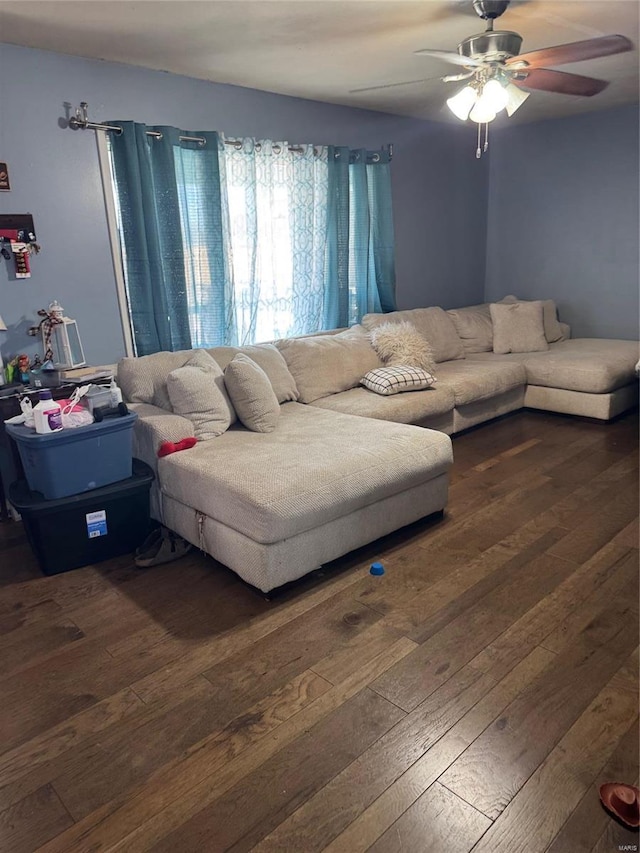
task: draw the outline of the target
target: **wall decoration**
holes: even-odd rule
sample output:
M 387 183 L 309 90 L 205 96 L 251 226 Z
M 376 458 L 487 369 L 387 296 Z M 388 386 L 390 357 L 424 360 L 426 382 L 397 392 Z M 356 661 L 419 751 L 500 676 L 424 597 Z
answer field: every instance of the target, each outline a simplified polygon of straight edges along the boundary
M 0 214 L 0 252 L 5 259 L 10 260 L 9 248 L 13 253 L 15 261 L 15 279 L 31 278 L 30 261 L 29 256 L 40 252 L 40 247 L 36 240 L 32 214 Z
M 10 191 L 10 183 L 9 178 L 8 167 L 7 163 L 0 162 L 0 191 Z

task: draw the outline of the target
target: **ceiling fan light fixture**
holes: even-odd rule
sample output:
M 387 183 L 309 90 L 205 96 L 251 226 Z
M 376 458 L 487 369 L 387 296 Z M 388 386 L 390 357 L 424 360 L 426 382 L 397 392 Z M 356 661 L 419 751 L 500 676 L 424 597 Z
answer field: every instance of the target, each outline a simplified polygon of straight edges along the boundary
M 512 83 L 509 83 L 505 88 L 505 92 L 507 97 L 506 110 L 508 116 L 512 116 L 516 111 L 526 100 L 531 93 L 524 91 Z
M 507 105 L 509 97 L 503 85 L 496 79 L 490 79 L 484 86 L 480 100 L 482 105 L 496 113 L 504 109 Z
M 479 124 L 486 124 L 492 121 L 496 118 L 496 112 L 489 100 L 485 99 L 481 96 L 475 104 L 469 114 L 469 119 Z
M 467 85 L 446 101 L 449 108 L 454 114 L 458 118 L 463 121 L 466 121 L 470 112 L 478 100 L 478 93 L 474 87 Z

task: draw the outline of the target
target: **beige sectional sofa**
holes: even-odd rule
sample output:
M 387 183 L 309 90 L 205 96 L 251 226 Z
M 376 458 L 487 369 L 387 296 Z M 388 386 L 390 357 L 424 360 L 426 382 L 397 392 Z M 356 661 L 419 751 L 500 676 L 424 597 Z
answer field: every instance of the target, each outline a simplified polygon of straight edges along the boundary
M 193 350 L 121 360 L 117 375 L 125 397 L 139 416 L 134 432 L 134 454 L 151 465 L 157 476 L 152 495 L 152 516 L 237 572 L 244 579 L 265 592 L 300 577 L 320 565 L 418 519 L 445 509 L 452 449 L 449 435 L 525 406 L 606 420 L 636 404 L 638 345 L 632 341 L 570 340 L 568 327 L 558 323 L 554 309 L 545 304 L 545 335 L 556 338 L 544 352 L 494 354 L 489 306 L 483 305 L 446 312 L 437 307 L 364 316 L 363 325 L 347 330 L 239 348 L 221 347 L 207 350 L 222 372 L 239 352 L 249 356 L 265 373 L 279 405 L 279 416 L 273 432 L 253 432 L 237 422 L 211 440 L 199 441 L 194 448 L 157 459 L 159 443 L 195 435 L 193 421 L 171 411 L 166 376 L 192 359 Z M 382 323 L 409 320 L 433 347 L 437 382 L 428 389 L 382 397 L 359 385 L 364 374 L 382 364 L 368 333 Z

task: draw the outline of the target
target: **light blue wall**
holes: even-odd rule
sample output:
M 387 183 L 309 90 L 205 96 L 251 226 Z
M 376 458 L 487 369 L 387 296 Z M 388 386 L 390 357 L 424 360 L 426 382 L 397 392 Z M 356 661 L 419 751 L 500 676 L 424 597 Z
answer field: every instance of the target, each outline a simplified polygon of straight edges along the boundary
M 555 298 L 561 319 L 571 324 L 573 336 L 638 339 L 639 246 L 638 193 L 639 184 L 638 105 L 503 129 L 493 135 L 490 165 L 486 283 L 485 296 L 490 301 L 511 293 L 524 298 Z
M 484 285 L 487 166 L 474 160 L 472 138 L 454 127 L 286 97 L 112 63 L 80 59 L 0 43 L 0 159 L 9 163 L 12 192 L 0 194 L 0 213 L 32 213 L 42 252 L 32 263 L 33 278 L 23 282 L 12 279 L 9 263 L 0 259 L 0 314 L 11 327 L 9 335 L 0 333 L 4 358 L 20 351 L 34 351 L 34 343 L 24 332 L 36 320 L 36 311 L 56 297 L 79 325 L 88 360 L 94 364 L 115 361 L 124 351 L 93 131 L 62 130 L 58 121 L 65 115 L 64 102 L 88 101 L 93 120 L 128 119 L 174 125 L 188 130 L 217 129 L 229 134 L 376 148 L 391 141 L 395 146 L 392 171 L 397 260 L 397 295 L 400 308 L 437 304 L 451 307 L 481 300 Z
M 59 127 L 65 104 L 88 100 L 93 119 L 119 118 L 170 124 L 193 130 L 210 127 L 231 134 L 372 147 L 394 142 L 392 173 L 397 260 L 397 293 L 399 308 L 433 304 L 453 307 L 514 293 L 526 298 L 551 296 L 558 301 L 561 317 L 572 323 L 575 335 L 638 337 L 638 108 L 628 107 L 572 118 L 504 128 L 493 134 L 489 158 L 476 162 L 471 129 L 296 99 L 159 72 L 0 44 L 0 159 L 9 163 L 12 191 L 0 194 L 0 213 L 32 213 L 43 252 L 32 261 L 33 278 L 16 282 L 11 263 L 0 259 L 0 313 L 11 329 L 0 336 L 3 357 L 37 348 L 24 331 L 36 320 L 36 311 L 56 297 L 78 322 L 90 363 L 115 361 L 124 351 L 93 131 L 75 132 Z

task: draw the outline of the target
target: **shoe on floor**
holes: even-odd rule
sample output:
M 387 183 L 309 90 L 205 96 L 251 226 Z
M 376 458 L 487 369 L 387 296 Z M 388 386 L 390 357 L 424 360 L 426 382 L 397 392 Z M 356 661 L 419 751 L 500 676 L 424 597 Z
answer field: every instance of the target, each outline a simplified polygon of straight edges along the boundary
M 160 538 L 157 546 L 151 546 L 148 551 L 140 556 L 136 556 L 135 561 L 136 566 L 142 568 L 150 567 L 170 562 L 179 559 L 188 553 L 193 547 L 190 543 L 171 531 L 162 528 L 163 534 Z
M 135 551 L 135 558 L 147 557 L 157 552 L 158 549 L 165 532 L 165 528 L 161 527 L 157 527 L 148 535 L 144 541 Z

